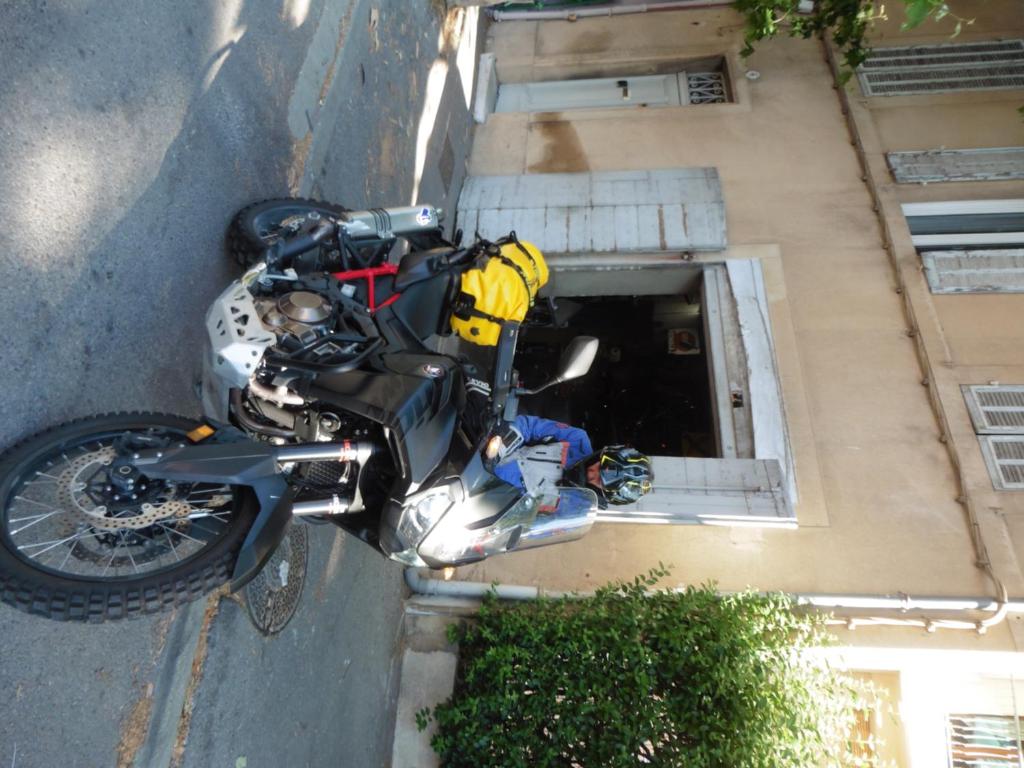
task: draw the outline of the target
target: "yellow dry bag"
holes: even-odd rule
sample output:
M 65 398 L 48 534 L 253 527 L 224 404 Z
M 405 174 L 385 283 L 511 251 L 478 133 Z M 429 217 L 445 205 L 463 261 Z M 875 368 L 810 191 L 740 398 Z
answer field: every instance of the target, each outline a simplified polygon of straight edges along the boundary
M 486 248 L 474 267 L 464 272 L 461 277 L 461 291 L 455 300 L 451 322 L 452 328 L 461 338 L 478 345 L 493 346 L 498 342 L 503 321 L 522 322 L 527 312 L 532 306 L 538 291 L 548 280 L 548 269 L 542 254 L 533 244 L 516 240 L 514 233 L 509 237 Z

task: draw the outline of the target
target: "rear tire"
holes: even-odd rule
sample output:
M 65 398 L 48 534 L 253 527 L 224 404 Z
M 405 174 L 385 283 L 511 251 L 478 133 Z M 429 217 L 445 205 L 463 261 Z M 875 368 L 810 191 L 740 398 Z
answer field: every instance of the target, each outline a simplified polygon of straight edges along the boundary
M 44 431 L 20 443 L 0 457 L 0 600 L 20 610 L 53 619 L 99 622 L 156 613 L 195 599 L 225 583 L 231 576 L 242 543 L 258 512 L 258 503 L 249 489 L 229 486 L 198 490 L 198 484 L 165 484 L 138 475 L 140 500 L 108 502 L 94 494 L 111 491 L 116 464 L 102 460 L 106 449 L 124 456 L 124 444 L 134 439 L 183 442 L 198 424 L 193 420 L 159 413 L 126 413 L 88 417 Z M 139 517 L 148 498 L 150 513 L 174 509 L 158 519 Z
M 254 203 L 240 210 L 233 219 L 227 231 L 227 248 L 231 257 L 240 267 L 247 269 L 260 260 L 266 248 L 278 240 L 282 233 L 301 234 L 312 229 L 320 217 L 327 216 L 336 217 L 350 210 L 336 204 L 304 198 L 277 198 Z M 308 213 L 316 213 L 316 218 L 307 218 Z

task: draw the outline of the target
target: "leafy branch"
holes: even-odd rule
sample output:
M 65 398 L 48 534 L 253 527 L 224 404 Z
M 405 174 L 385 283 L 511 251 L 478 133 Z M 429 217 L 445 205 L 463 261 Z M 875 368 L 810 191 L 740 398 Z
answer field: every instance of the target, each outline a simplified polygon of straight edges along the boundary
M 866 40 L 867 33 L 874 22 L 887 18 L 885 6 L 870 0 L 814 0 L 813 9 L 808 13 L 800 12 L 801 0 L 735 0 L 733 6 L 745 16 L 744 48 L 740 54 L 745 57 L 753 53 L 755 43 L 783 34 L 804 39 L 830 32 L 833 40 L 842 53 L 843 69 L 840 76 L 844 83 L 867 57 L 870 50 Z M 974 20 L 956 15 L 945 0 L 902 0 L 906 17 L 900 28 L 904 31 L 911 30 L 930 18 L 937 22 L 947 18 L 955 19 L 956 23 L 951 37 L 955 37 Z

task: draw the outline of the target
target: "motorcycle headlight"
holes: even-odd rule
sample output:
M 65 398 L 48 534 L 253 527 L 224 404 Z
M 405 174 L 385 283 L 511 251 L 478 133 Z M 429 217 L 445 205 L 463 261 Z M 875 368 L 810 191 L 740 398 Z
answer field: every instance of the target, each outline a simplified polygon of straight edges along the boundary
M 426 496 L 412 500 L 404 509 L 398 528 L 398 532 L 403 539 L 411 544 L 416 544 L 426 535 L 451 507 L 454 500 L 449 487 L 432 489 Z

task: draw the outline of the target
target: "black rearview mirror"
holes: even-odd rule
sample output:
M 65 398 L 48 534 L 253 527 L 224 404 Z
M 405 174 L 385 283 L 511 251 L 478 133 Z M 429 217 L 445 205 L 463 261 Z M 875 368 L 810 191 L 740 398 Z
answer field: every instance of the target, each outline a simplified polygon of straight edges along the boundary
M 559 371 L 557 376 L 543 385 L 533 390 L 518 390 L 517 394 L 526 395 L 532 395 L 559 383 L 584 376 L 589 370 L 596 356 L 599 346 L 599 340 L 594 337 L 579 336 L 573 339 L 563 352 L 559 365 Z
M 596 356 L 600 341 L 594 337 L 580 336 L 573 339 L 562 354 L 557 381 L 566 381 L 584 376 L 589 370 Z

